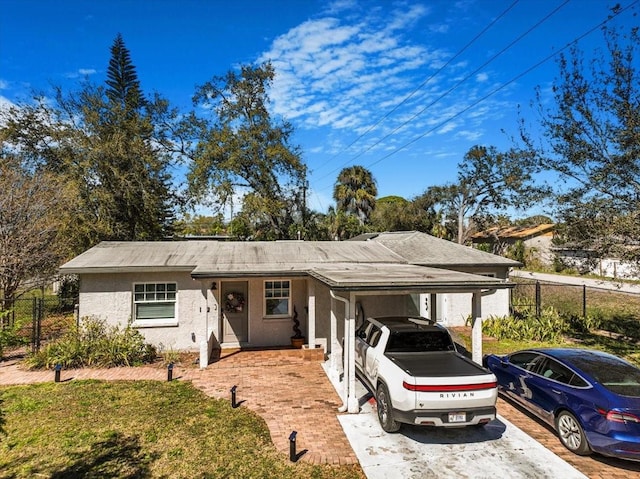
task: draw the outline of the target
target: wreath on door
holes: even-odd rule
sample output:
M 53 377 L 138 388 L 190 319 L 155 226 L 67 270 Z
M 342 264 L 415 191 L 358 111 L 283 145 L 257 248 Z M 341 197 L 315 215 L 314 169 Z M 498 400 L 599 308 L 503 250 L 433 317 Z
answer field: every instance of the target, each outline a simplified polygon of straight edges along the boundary
M 226 294 L 225 311 L 228 312 L 242 312 L 244 307 L 245 301 L 243 294 L 239 292 L 230 292 Z

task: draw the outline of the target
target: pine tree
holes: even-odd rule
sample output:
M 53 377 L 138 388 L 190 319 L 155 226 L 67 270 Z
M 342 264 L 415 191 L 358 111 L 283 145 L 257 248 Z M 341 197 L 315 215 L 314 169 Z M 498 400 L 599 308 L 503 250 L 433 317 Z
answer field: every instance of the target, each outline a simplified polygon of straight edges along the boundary
M 145 103 L 141 90 L 135 67 L 132 63 L 129 50 L 125 46 L 124 41 L 121 34 L 118 34 L 111 48 L 111 57 L 107 71 L 106 90 L 106 95 L 110 102 L 121 107 L 127 113 L 138 111 Z

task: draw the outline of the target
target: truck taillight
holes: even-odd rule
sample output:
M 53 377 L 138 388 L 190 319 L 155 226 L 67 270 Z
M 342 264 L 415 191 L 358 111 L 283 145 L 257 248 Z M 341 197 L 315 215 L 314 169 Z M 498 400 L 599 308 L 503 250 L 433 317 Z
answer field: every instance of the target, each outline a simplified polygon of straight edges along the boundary
M 449 385 L 415 385 L 405 382 L 402 383 L 404 388 L 411 391 L 424 392 L 448 392 L 471 391 L 490 389 L 497 388 L 497 381 L 483 383 L 473 384 Z

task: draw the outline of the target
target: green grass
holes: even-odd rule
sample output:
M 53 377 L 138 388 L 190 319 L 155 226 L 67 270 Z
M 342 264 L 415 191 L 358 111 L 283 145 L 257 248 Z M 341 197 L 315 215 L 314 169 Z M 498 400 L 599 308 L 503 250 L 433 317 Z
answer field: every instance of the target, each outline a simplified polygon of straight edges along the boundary
M 364 478 L 359 466 L 323 466 L 289 462 L 288 455 L 278 452 L 272 444 L 266 424 L 259 416 L 244 408 L 231 408 L 229 402 L 207 397 L 187 382 L 122 381 L 116 382 L 74 381 L 67 383 L 54 383 L 0 388 L 0 426 L 6 433 L 0 436 L 0 478 L 224 478 Z
M 586 298 L 587 314 L 608 321 L 635 320 L 640 321 L 640 295 L 627 294 L 615 291 L 607 291 L 587 288 Z M 579 286 L 541 283 L 541 299 L 542 307 L 552 307 L 564 314 L 582 315 L 583 299 L 583 288 Z M 513 292 L 513 304 L 527 304 L 532 306 L 535 301 L 535 283 L 519 278 L 511 278 L 517 285 Z

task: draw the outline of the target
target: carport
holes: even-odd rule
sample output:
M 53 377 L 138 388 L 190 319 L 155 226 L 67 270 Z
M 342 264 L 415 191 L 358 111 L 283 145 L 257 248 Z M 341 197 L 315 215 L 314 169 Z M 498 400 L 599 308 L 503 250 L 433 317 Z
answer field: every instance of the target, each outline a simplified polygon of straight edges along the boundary
M 482 297 L 493 293 L 499 289 L 513 288 L 513 284 L 501 279 L 449 270 L 405 264 L 389 263 L 341 263 L 317 265 L 309 271 L 309 275 L 328 286 L 331 294 L 331 319 L 330 327 L 331 355 L 329 363 L 329 374 L 335 377 L 339 376 L 341 367 L 344 374 L 341 411 L 352 413 L 359 413 L 359 405 L 356 389 L 355 366 L 355 336 L 358 298 L 371 295 L 384 296 L 392 295 L 454 293 L 472 293 L 472 359 L 479 364 L 482 359 Z M 315 300 L 314 287 L 309 286 L 309 309 L 308 337 L 310 346 L 315 344 Z M 344 303 L 344 336 L 343 361 L 337 358 L 335 352 L 342 349 L 338 336 L 338 317 L 336 307 L 338 302 Z

